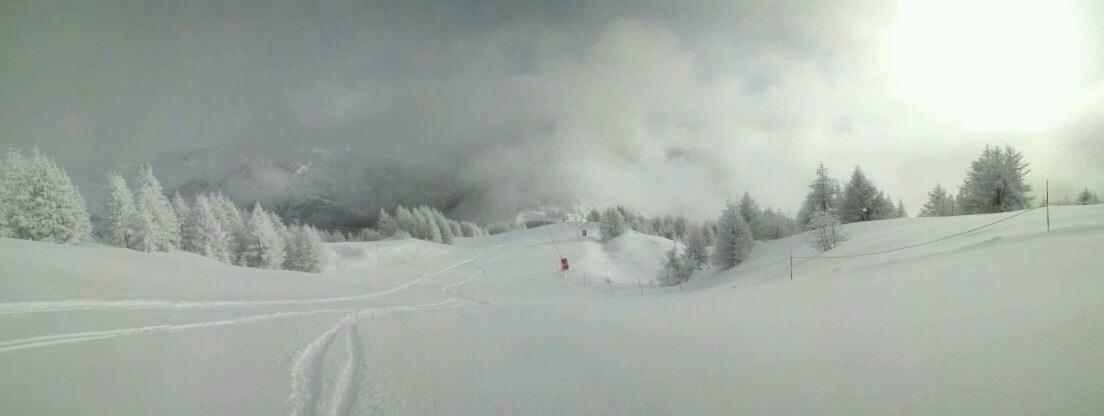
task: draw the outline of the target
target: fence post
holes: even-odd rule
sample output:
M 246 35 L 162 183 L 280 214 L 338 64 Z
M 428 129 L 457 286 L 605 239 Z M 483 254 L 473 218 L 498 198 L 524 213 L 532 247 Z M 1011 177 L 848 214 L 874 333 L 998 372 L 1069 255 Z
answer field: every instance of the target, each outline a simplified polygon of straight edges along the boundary
M 789 251 L 789 266 L 790 280 L 793 280 L 793 264 L 792 247 Z
M 1051 228 L 1050 223 L 1049 199 L 1049 178 L 1046 181 L 1046 203 L 1045 201 L 1046 209 L 1046 219 L 1047 231 L 1049 234 Z
M 640 292 L 642 296 L 644 295 L 642 283 L 640 279 L 638 277 L 638 286 L 640 290 Z

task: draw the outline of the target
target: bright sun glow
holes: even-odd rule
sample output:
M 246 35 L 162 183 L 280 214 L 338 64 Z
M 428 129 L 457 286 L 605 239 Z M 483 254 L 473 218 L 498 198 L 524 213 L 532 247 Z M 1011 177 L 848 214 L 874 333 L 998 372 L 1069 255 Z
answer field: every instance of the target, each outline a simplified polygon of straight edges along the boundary
M 890 70 L 905 98 L 932 111 L 951 116 L 981 128 L 1022 130 L 1043 128 L 1071 112 L 1078 101 L 1080 66 L 1080 48 L 1074 11 L 1064 0 L 903 0 L 892 26 L 888 44 Z

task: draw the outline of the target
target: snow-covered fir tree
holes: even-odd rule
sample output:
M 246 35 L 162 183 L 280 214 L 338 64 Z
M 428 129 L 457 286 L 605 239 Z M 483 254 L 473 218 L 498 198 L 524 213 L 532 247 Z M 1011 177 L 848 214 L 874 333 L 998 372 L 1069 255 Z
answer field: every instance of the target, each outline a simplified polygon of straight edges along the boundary
M 928 199 L 922 207 L 919 216 L 924 217 L 929 217 L 948 216 L 955 215 L 954 211 L 955 207 L 954 197 L 947 192 L 939 183 L 935 188 L 928 193 Z
M 481 237 L 482 233 L 477 224 L 467 221 L 463 221 L 465 222 L 461 222 L 461 232 L 462 236 L 467 237 Z
M 438 228 L 440 235 L 440 242 L 447 244 L 451 244 L 456 234 L 452 228 L 451 223 L 440 211 L 432 208 L 426 207 L 427 212 L 430 214 L 430 217 Z
M 602 215 L 600 226 L 603 241 L 609 241 L 623 234 L 626 228 L 625 219 L 620 210 L 613 208 L 608 208 Z
M 809 186 L 810 189 L 806 197 L 802 207 L 798 213 L 797 220 L 800 226 L 804 229 L 811 229 L 812 219 L 817 210 L 822 210 L 832 214 L 837 213 L 838 202 L 840 190 L 838 182 L 834 179 L 828 176 L 828 172 L 823 163 L 819 163 L 814 181 Z
M 596 209 L 591 209 L 588 213 L 586 218 L 586 222 L 597 223 L 601 221 L 601 213 Z
M 840 200 L 838 214 L 842 223 L 869 221 L 883 218 L 884 212 L 884 197 L 862 171 L 860 167 L 856 167 L 850 179 L 845 186 Z
M 963 185 L 960 187 L 957 201 L 964 214 L 970 214 L 1004 212 L 1024 209 L 1030 206 L 1032 187 L 1026 183 L 1026 176 L 1030 171 L 1021 153 L 1007 145 L 1003 148 L 987 145 L 978 159 L 972 162 Z
M 692 265 L 688 264 L 688 256 L 680 255 L 677 244 L 666 253 L 661 274 L 658 278 L 661 285 L 668 286 L 678 285 L 688 280 L 695 269 Z
M 762 237 L 756 233 L 756 229 L 755 225 L 759 222 L 759 217 L 761 213 L 758 203 L 757 203 L 746 190 L 741 198 L 738 206 L 741 215 L 752 230 L 753 238 L 757 240 L 763 239 Z
M 1082 192 L 1080 192 L 1077 198 L 1077 203 L 1080 205 L 1091 205 L 1100 203 L 1098 196 L 1087 187 L 1085 187 Z
M 400 204 L 395 210 L 395 215 L 394 217 L 396 221 L 398 229 L 404 231 L 414 238 L 420 238 L 420 232 L 418 229 L 418 223 L 412 212 Z
M 841 242 L 846 240 L 847 236 L 841 228 L 840 221 L 836 215 L 826 211 L 819 210 L 814 213 L 813 219 L 811 224 L 812 228 L 810 235 L 810 244 L 819 251 L 826 251 L 836 247 Z
M 709 263 L 709 250 L 706 239 L 704 227 L 700 226 L 692 226 L 688 232 L 687 236 L 685 252 L 686 262 L 689 266 L 695 269 L 700 269 Z
M 21 168 L 18 166 L 11 166 L 9 160 L 14 158 L 15 148 L 9 148 L 4 158 L 0 159 L 0 238 L 8 238 L 14 236 L 14 232 L 11 227 L 10 220 L 13 209 L 15 191 L 13 183 L 17 175 L 16 171 Z
M 107 193 L 105 199 L 105 214 L 103 222 L 104 237 L 108 244 L 118 247 L 129 248 L 134 233 L 133 228 L 136 211 L 134 197 L 122 175 L 114 171 L 107 176 Z
M 10 148 L 3 164 L 4 193 L 0 195 L 3 200 L 3 233 L 14 238 L 59 243 L 75 244 L 91 239 L 91 223 L 83 198 L 66 173 L 52 160 L 35 149 L 27 159 L 17 150 Z
M 256 203 L 245 225 L 244 239 L 241 254 L 245 266 L 268 269 L 279 269 L 283 266 L 286 254 L 284 240 L 279 234 L 276 227 L 273 223 L 270 215 L 262 208 L 260 204 Z
M 193 243 L 195 253 L 223 262 L 232 263 L 233 259 L 228 246 L 228 238 L 222 226 L 222 222 L 219 217 L 218 208 L 213 206 L 207 196 L 200 195 L 195 198 L 195 202 L 192 211 L 192 222 L 194 229 Z
M 399 224 L 387 211 L 381 208 L 377 217 L 376 226 L 375 228 L 385 237 L 392 237 L 399 229 Z
M 319 232 L 312 227 L 295 224 L 289 227 L 289 232 L 291 244 L 287 247 L 287 256 L 284 264 L 286 269 L 306 272 L 319 273 L 323 271 L 327 262 L 325 251 Z
M 899 199 L 896 208 L 896 218 L 904 218 L 908 217 L 908 213 L 903 203 L 903 199 Z
M 179 248 L 190 252 L 198 252 L 195 243 L 195 225 L 192 216 L 192 208 L 187 201 L 181 196 L 179 192 L 175 192 L 171 201 L 172 207 L 180 228 L 180 243 Z
M 140 168 L 138 176 L 138 189 L 136 193 L 136 203 L 138 222 L 136 229 L 136 236 L 139 241 L 139 249 L 146 252 L 155 250 L 170 251 L 178 247 L 180 242 L 180 225 L 168 199 L 163 193 L 161 186 L 150 166 L 145 165 Z
M 883 193 L 882 191 L 879 191 L 874 200 L 873 217 L 874 220 L 880 220 L 897 218 L 897 209 L 891 198 Z
M 244 241 L 245 223 L 243 215 L 240 209 L 231 201 L 222 195 L 215 195 L 210 197 L 212 209 L 218 219 L 225 236 L 224 244 L 227 249 L 230 264 L 245 265 L 241 258 L 240 253 L 242 252 Z
M 714 264 L 722 269 L 730 269 L 747 259 L 754 244 L 750 228 L 740 213 L 737 205 L 733 201 L 728 201 L 717 224 L 716 244 L 712 257 Z

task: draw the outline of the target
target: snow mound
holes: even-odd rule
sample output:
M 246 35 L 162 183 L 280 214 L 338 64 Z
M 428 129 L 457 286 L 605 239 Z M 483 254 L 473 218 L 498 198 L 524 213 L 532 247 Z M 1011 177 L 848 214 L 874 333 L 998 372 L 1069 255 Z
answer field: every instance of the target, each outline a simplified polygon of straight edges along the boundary
M 361 269 L 376 269 L 398 267 L 409 267 L 429 257 L 441 254 L 449 250 L 449 246 L 416 239 L 403 239 L 399 240 L 388 240 L 368 242 L 356 242 L 334 243 L 326 244 L 332 253 L 330 270 L 337 272 Z

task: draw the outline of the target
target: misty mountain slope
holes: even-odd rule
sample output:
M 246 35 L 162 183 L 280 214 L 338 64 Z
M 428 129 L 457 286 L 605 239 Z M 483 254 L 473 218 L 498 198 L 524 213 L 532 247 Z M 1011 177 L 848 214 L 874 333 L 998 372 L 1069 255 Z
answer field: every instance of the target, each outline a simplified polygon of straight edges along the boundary
M 165 189 L 189 196 L 207 193 L 222 193 L 243 206 L 259 201 L 285 218 L 326 228 L 357 229 L 372 225 L 380 208 L 392 209 L 399 204 L 410 206 L 426 204 L 448 210 L 462 195 L 462 186 L 430 169 L 415 169 L 389 160 L 361 157 L 349 152 L 338 152 L 310 147 L 273 159 L 257 157 L 237 158 L 213 149 L 163 154 L 155 165 L 159 177 L 166 178 Z
M 637 279 L 652 279 L 669 241 L 633 233 L 601 244 L 593 224 L 564 223 L 481 238 L 460 238 L 452 247 L 413 240 L 331 244 L 333 267 L 322 275 L 237 268 L 183 253 L 153 255 L 109 248 L 60 246 L 0 239 L 0 262 L 6 265 L 0 289 L 0 405 L 14 414 L 499 414 L 1094 414 L 1104 403 L 1098 392 L 1104 385 L 1104 311 L 1101 248 L 1104 244 L 1104 206 L 1051 208 L 1053 232 L 1047 234 L 1041 209 L 951 240 L 878 256 L 796 261 L 792 282 L 785 267 L 740 272 L 794 253 L 811 254 L 802 236 L 761 243 L 746 264 L 725 273 L 700 272 L 683 288 L 638 288 Z M 879 250 L 953 234 L 1010 214 L 940 218 L 917 218 L 848 225 L 849 240 L 824 256 Z M 572 262 L 568 274 L 558 273 L 560 254 Z

